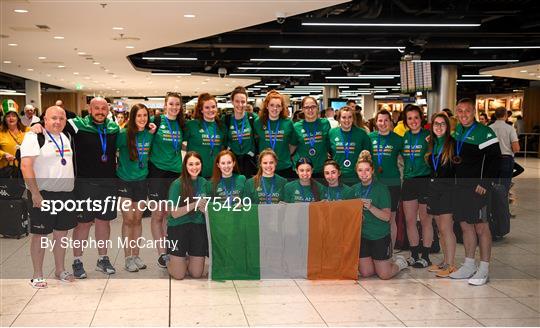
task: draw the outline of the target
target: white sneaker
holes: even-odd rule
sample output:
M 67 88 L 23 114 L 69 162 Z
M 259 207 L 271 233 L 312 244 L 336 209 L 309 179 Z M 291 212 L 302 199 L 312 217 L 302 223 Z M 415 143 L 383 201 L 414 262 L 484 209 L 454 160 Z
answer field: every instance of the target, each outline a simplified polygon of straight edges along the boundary
M 468 279 L 472 277 L 475 273 L 477 270 L 476 266 L 470 266 L 462 265 L 457 271 L 453 272 L 449 275 L 450 278 L 455 279 Z
M 125 270 L 129 272 L 138 272 L 139 270 L 137 266 L 134 261 L 133 257 L 129 256 L 130 257 L 126 257 L 125 262 Z
M 481 272 L 479 269 L 468 281 L 468 282 L 470 285 L 481 286 L 487 283 L 489 280 L 488 272 Z
M 400 271 L 408 267 L 408 263 L 406 259 L 401 255 L 397 255 L 395 259 L 395 264 L 398 265 Z

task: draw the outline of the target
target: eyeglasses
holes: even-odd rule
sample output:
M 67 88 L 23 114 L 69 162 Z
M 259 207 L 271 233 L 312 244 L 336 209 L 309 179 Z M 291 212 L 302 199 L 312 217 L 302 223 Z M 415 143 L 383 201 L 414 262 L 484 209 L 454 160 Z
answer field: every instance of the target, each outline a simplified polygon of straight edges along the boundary
M 437 127 L 446 127 L 446 123 L 444 122 L 436 122 L 432 124 L 434 125 L 432 126 Z
M 301 109 L 308 110 L 315 110 L 319 108 L 315 105 L 311 105 L 313 106 L 306 106 Z

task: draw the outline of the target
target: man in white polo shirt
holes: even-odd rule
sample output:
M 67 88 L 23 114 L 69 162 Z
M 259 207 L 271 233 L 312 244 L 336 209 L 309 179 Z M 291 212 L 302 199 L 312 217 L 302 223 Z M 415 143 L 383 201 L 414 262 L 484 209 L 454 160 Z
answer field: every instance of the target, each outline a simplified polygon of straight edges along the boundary
M 35 288 L 46 288 L 47 284 L 44 278 L 42 267 L 46 248 L 42 246 L 42 242 L 52 231 L 53 235 L 53 251 L 55 262 L 55 276 L 62 281 L 70 282 L 74 280 L 72 273 L 66 271 L 64 266 L 65 250 L 61 245 L 62 238 L 66 236 L 69 230 L 75 227 L 77 223 L 75 213 L 64 210 L 54 213 L 51 201 L 60 201 L 64 203 L 68 200 L 73 200 L 74 177 L 73 152 L 69 138 L 62 131 L 66 124 L 66 115 L 64 110 L 56 105 L 46 109 L 44 121 L 45 129 L 42 139 L 32 131 L 26 134 L 21 146 L 21 168 L 29 193 L 30 231 L 32 235 L 30 249 L 34 272 L 33 277 L 30 281 L 31 286 Z

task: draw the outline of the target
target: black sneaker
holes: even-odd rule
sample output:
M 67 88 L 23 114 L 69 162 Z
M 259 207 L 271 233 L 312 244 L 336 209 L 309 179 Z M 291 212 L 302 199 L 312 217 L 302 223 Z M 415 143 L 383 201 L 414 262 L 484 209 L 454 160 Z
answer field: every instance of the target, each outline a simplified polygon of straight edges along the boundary
M 103 256 L 103 257 L 100 261 L 98 258 L 96 269 L 96 271 L 100 271 L 106 274 L 114 274 L 116 271 L 114 267 L 112 265 L 110 261 L 108 256 Z
M 78 279 L 82 279 L 87 278 L 87 275 L 85 269 L 84 271 L 83 262 L 80 260 L 78 259 L 74 260 L 74 261 L 72 265 L 73 273 L 74 277 Z
M 164 253 L 162 254 L 160 254 L 160 255 L 157 262 L 158 262 L 158 266 L 162 268 L 166 268 L 168 255 Z

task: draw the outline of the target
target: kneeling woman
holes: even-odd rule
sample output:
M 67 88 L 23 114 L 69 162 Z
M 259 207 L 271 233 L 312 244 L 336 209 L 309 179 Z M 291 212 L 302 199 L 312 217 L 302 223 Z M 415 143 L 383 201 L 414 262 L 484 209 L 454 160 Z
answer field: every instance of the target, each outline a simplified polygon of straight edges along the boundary
M 351 188 L 344 184 L 340 180 L 341 176 L 341 172 L 339 164 L 334 160 L 329 159 L 324 162 L 323 169 L 324 176 L 326 183 L 323 193 L 321 197 L 323 200 L 334 201 L 348 199 L 350 198 L 350 194 Z
M 301 156 L 296 163 L 296 172 L 299 178 L 286 184 L 284 188 L 284 195 L 283 200 L 288 203 L 309 202 L 321 201 L 321 194 L 324 190 L 324 186 L 319 183 L 312 178 L 313 170 L 313 165 L 310 159 Z
M 208 188 L 207 194 L 214 198 L 215 201 L 224 202 L 228 200 L 228 206 L 234 206 L 242 201 L 240 199 L 244 190 L 246 179 L 244 175 L 237 174 L 239 173 L 238 163 L 236 157 L 230 150 L 222 150 L 218 155 L 214 163 L 213 173 L 211 179 L 211 183 L 207 184 Z
M 206 209 L 206 201 L 201 198 L 206 196 L 207 181 L 199 176 L 202 169 L 202 158 L 198 153 L 190 151 L 185 154 L 182 166 L 182 172 L 179 178 L 172 183 L 169 190 L 169 199 L 174 205 L 168 216 L 167 238 L 169 242 L 168 252 L 170 260 L 167 266 L 170 275 L 175 279 L 183 279 L 187 273 L 193 278 L 200 278 L 203 274 L 205 258 L 208 254 L 208 244 L 204 213 Z M 189 256 L 189 260 L 185 257 Z
M 276 153 L 272 149 L 268 148 L 259 153 L 258 164 L 258 170 L 257 174 L 246 182 L 244 190 L 244 197 L 249 197 L 253 204 L 275 204 L 282 200 L 283 196 L 283 189 L 287 181 L 285 178 L 275 174 L 278 161 Z
M 381 279 L 390 279 L 409 265 L 403 257 L 398 255 L 395 262 L 391 261 L 392 253 L 389 221 L 391 216 L 390 203 L 390 195 L 387 187 L 381 183 L 373 180 L 374 167 L 370 153 L 364 150 L 360 155 L 356 167 L 357 174 L 361 182 L 352 187 L 352 193 L 354 197 L 362 200 L 363 204 L 363 217 L 361 237 L 359 269 L 362 277 L 368 277 L 375 274 Z

